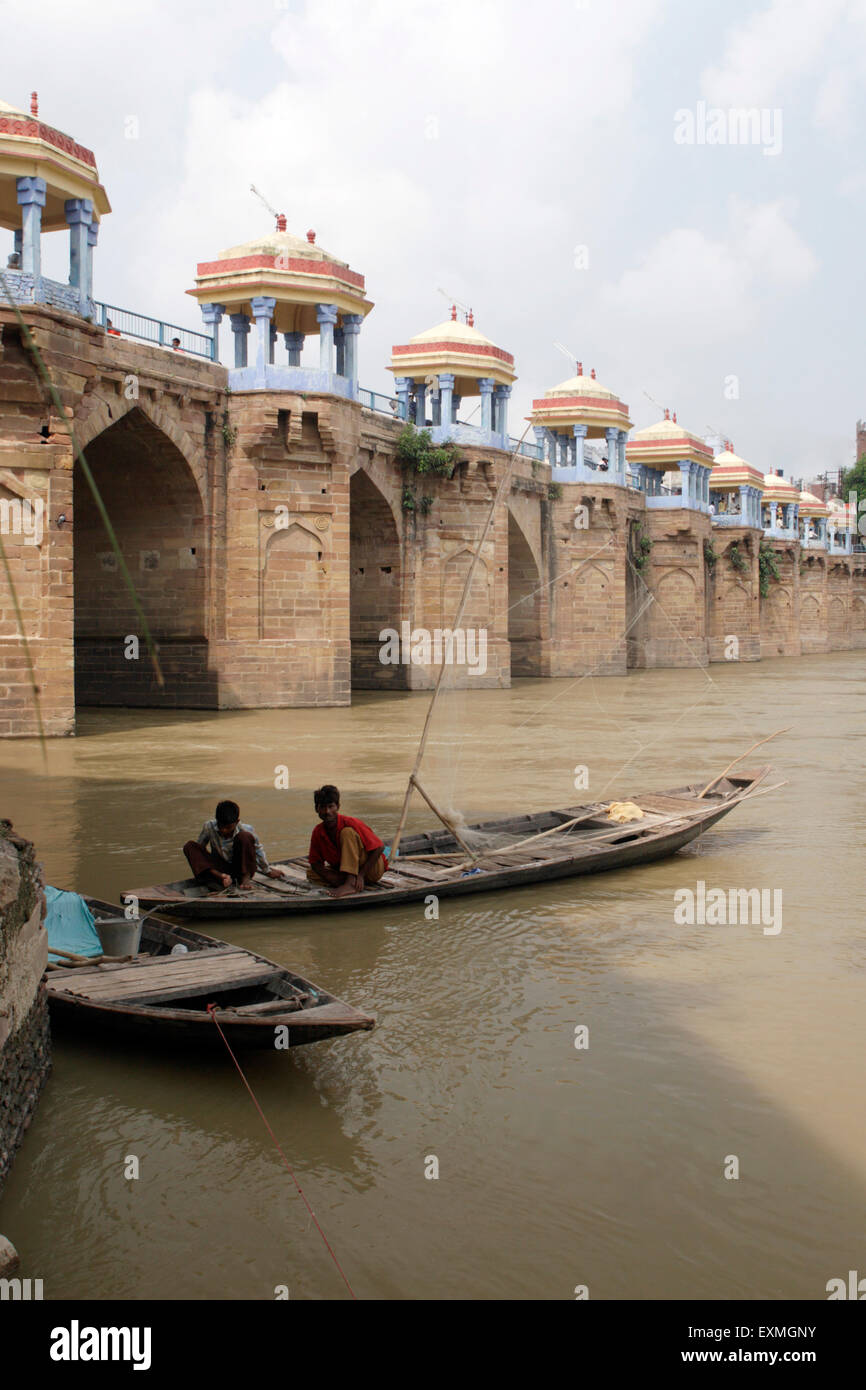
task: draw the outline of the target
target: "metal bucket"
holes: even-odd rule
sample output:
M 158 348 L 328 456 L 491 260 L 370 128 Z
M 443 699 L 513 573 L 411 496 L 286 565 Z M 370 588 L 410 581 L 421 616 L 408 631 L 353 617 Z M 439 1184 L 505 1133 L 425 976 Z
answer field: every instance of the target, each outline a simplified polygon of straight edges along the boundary
M 142 926 L 141 919 L 129 919 L 123 916 L 107 918 L 95 918 L 94 923 L 105 955 L 116 956 L 136 955 L 139 950 Z

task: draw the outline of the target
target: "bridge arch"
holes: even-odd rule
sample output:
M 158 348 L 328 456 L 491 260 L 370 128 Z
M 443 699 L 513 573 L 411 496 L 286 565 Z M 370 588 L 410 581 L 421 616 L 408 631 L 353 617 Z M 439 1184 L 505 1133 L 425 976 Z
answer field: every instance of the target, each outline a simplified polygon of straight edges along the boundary
M 508 636 L 510 647 L 510 664 L 512 677 L 532 677 L 542 675 L 542 639 L 543 587 L 539 567 L 528 539 L 518 521 L 509 508 L 508 513 Z
M 209 707 L 216 705 L 216 677 L 208 671 L 207 599 L 209 542 L 202 489 L 189 460 L 170 433 L 159 426 L 147 411 L 134 404 L 88 440 L 85 457 L 96 482 L 153 637 L 158 644 L 165 685 L 158 685 L 147 652 L 143 629 L 81 466 L 76 460 L 73 475 L 73 565 L 76 704 Z
M 356 689 L 407 689 L 408 669 L 402 662 L 385 664 L 380 659 L 380 632 L 390 628 L 399 634 L 403 615 L 401 542 L 393 508 L 386 495 L 366 470 L 358 469 L 352 474 L 350 482 L 350 569 L 349 604 L 352 687 Z

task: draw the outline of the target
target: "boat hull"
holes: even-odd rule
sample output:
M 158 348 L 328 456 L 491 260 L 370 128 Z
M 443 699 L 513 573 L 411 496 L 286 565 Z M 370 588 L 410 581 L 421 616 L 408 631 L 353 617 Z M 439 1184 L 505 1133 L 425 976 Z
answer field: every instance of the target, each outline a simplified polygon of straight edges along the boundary
M 573 845 L 564 833 L 559 840 L 563 852 L 542 862 L 491 867 L 459 877 L 432 877 L 410 885 L 379 887 L 339 898 L 326 894 L 286 896 L 264 889 L 255 894 L 231 896 L 203 892 L 192 879 L 130 891 L 142 907 L 157 908 L 168 916 L 191 920 L 307 916 L 397 906 L 424 900 L 431 893 L 440 899 L 494 891 L 618 870 L 663 859 L 679 852 L 727 815 L 769 771 L 767 767 L 722 783 L 725 790 L 700 800 L 700 784 L 642 798 L 648 803 L 669 801 L 683 810 L 673 812 L 673 824 L 657 828 L 637 822 L 607 832 L 607 836 L 575 835 Z M 434 858 L 456 843 L 443 831 L 404 839 L 400 856 L 389 870 L 391 879 L 411 871 L 410 855 Z M 468 828 L 485 832 L 525 830 L 530 836 L 535 825 L 545 826 L 550 818 L 579 816 L 587 808 L 573 807 L 559 811 L 483 824 Z M 285 859 L 280 863 L 297 865 L 301 861 Z

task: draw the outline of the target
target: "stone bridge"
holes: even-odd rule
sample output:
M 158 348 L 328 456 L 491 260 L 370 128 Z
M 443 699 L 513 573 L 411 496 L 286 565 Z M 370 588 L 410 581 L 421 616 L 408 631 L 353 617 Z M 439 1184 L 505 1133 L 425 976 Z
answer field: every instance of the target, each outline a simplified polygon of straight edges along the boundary
M 11 309 L 0 306 L 0 499 L 3 539 L 22 613 L 48 734 L 73 733 L 77 705 L 227 708 L 346 704 L 353 688 L 427 688 L 436 677 L 435 657 L 419 646 L 413 662 L 382 663 L 380 632 L 449 629 L 489 507 L 510 460 L 501 449 L 462 445 L 454 477 L 425 476 L 414 495 L 395 457 L 401 422 L 339 395 L 266 389 L 231 392 L 222 365 L 115 336 L 55 306 L 27 305 L 22 311 L 98 486 L 158 650 L 165 684 L 156 684 L 141 625 L 80 463 Z M 866 556 L 801 555 L 798 544 L 779 543 L 780 576 L 763 602 L 758 593 L 758 528 L 726 529 L 718 562 L 708 568 L 704 546 L 713 531 L 710 516 L 685 509 L 647 512 L 644 494 L 634 488 L 590 483 L 551 484 L 550 465 L 519 456 L 482 550 L 462 626 L 487 633 L 486 666 L 465 664 L 455 675 L 464 686 L 506 686 L 513 677 L 624 673 L 629 666 L 680 665 L 866 645 Z M 11 589 L 0 577 L 0 734 L 28 735 L 38 726 Z M 739 542 L 737 569 L 724 557 Z

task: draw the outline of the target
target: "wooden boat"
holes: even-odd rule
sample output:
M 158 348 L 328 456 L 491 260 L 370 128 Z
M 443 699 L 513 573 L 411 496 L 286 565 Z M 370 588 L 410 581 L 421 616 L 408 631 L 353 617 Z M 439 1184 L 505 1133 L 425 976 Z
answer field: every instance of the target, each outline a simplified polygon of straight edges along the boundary
M 297 1046 L 372 1027 L 375 1020 L 283 967 L 255 953 L 150 916 L 142 922 L 140 955 L 125 962 L 48 969 L 46 983 L 52 1025 L 86 1028 L 105 1035 L 134 1037 L 157 1042 L 224 1046 L 218 1031 L 206 1005 L 217 1003 L 215 1015 L 231 1047 L 275 1049 L 277 1026 L 286 1025 L 288 1046 Z M 96 920 L 122 917 L 124 909 L 97 899 L 84 898 Z M 186 946 L 186 954 L 171 954 L 173 946 Z
M 444 897 L 504 889 L 642 864 L 674 854 L 703 833 L 751 794 L 770 769 L 767 765 L 751 773 L 723 776 L 708 792 L 706 782 L 630 798 L 642 811 L 642 819 L 624 824 L 613 823 L 604 802 L 485 822 L 463 829 L 463 839 L 474 831 L 489 839 L 507 835 L 513 842 L 484 852 L 469 861 L 456 836 L 445 829 L 403 837 L 398 858 L 378 882 L 359 893 L 334 899 L 326 890 L 314 887 L 306 880 L 307 858 L 298 856 L 273 861 L 288 874 L 285 881 L 255 875 L 252 891 L 224 890 L 213 892 L 189 879 L 124 892 L 124 899 L 135 896 L 140 906 L 159 908 L 170 915 L 193 919 L 304 915 L 405 904 L 433 894 Z

